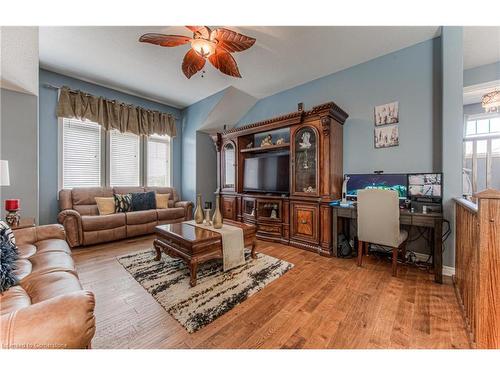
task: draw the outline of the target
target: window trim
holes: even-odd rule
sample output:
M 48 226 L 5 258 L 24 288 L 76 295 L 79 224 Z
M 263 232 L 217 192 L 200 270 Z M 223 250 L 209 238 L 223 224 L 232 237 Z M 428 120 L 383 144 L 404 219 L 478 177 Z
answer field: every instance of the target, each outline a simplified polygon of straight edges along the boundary
M 110 131 L 105 130 L 101 125 L 101 187 L 110 187 L 111 167 L 110 160 L 110 153 L 111 149 L 110 145 L 111 139 Z M 154 136 L 139 135 L 139 155 L 140 159 L 139 166 L 139 182 L 140 186 L 147 187 L 148 177 L 148 144 L 149 138 Z M 58 136 L 57 143 L 58 183 L 58 191 L 64 189 L 64 167 L 63 163 L 64 151 L 63 147 L 64 135 L 64 117 L 58 117 Z M 169 180 L 166 187 L 172 187 L 174 178 L 173 173 L 173 137 L 167 137 L 169 138 L 163 142 L 169 143 Z

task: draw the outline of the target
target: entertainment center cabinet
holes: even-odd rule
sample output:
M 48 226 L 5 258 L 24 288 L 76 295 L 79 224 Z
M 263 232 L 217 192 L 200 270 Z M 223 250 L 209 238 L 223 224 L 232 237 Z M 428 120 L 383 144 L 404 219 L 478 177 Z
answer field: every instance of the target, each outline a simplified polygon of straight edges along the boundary
M 310 111 L 299 111 L 256 123 L 231 129 L 212 136 L 217 150 L 218 174 L 218 192 L 220 196 L 222 216 L 226 219 L 255 224 L 257 228 L 257 238 L 289 244 L 327 256 L 333 256 L 332 208 L 329 204 L 333 201 L 340 198 L 343 179 L 343 125 L 349 115 L 332 102 L 313 107 Z M 289 161 L 285 171 L 281 163 L 275 172 L 287 177 L 288 192 L 250 191 L 244 187 L 253 181 L 244 182 L 246 159 L 267 156 L 289 155 Z M 247 172 L 247 180 L 251 174 Z

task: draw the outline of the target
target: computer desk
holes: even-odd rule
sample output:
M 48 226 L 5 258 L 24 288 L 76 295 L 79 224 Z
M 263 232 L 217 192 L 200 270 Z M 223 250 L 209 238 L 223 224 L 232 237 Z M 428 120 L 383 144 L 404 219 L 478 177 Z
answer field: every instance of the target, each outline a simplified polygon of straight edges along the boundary
M 432 247 L 431 245 L 435 283 L 442 283 L 442 237 L 443 213 L 430 213 L 426 214 L 420 213 L 413 213 L 407 209 L 400 209 L 400 223 L 403 225 L 430 228 L 432 233 Z M 336 255 L 338 238 L 338 223 L 340 218 L 349 224 L 350 220 L 357 220 L 357 205 L 351 205 L 347 207 L 332 206 L 333 210 L 332 221 L 333 245 L 334 252 Z M 347 225 L 347 229 L 344 225 L 344 231 L 349 238 L 349 225 Z

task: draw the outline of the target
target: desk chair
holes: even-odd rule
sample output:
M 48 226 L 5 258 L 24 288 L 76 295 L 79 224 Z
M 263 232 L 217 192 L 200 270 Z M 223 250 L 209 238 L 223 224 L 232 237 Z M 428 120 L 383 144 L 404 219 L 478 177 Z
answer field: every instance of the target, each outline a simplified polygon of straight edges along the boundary
M 360 267 L 362 263 L 363 247 L 367 254 L 369 243 L 392 247 L 392 275 L 397 277 L 397 263 L 398 251 L 402 250 L 404 258 L 406 251 L 406 245 L 408 237 L 408 232 L 400 229 L 400 212 L 398 195 L 396 191 L 389 190 L 367 189 L 357 191 L 358 236 L 358 256 L 357 263 Z

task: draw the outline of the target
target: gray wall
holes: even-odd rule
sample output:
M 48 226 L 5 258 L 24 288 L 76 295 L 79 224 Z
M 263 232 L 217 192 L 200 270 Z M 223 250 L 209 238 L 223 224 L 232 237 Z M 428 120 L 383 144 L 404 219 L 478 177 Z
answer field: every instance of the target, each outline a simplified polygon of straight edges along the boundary
M 38 98 L 34 95 L 1 89 L 0 98 L 1 103 L 0 108 L 1 117 L 0 126 L 0 159 L 9 161 L 10 179 L 10 186 L 0 188 L 0 200 L 1 216 L 4 217 L 4 200 L 19 198 L 21 202 L 21 216 L 34 217 L 38 222 L 38 177 L 37 164 L 38 152 L 37 148 Z
M 367 173 L 376 170 L 407 173 L 413 172 L 440 171 L 440 130 L 441 126 L 440 111 L 440 39 L 436 38 L 395 52 L 262 99 L 239 121 L 239 125 L 255 122 L 289 112 L 295 111 L 299 102 L 303 102 L 306 109 L 325 102 L 333 101 L 348 113 L 349 117 L 344 126 L 344 173 Z M 373 137 L 374 127 L 374 106 L 399 100 L 400 116 L 399 131 L 400 143 L 399 147 L 375 150 Z
M 443 261 L 445 265 L 454 266 L 455 262 L 455 208 L 452 198 L 462 196 L 463 132 L 463 27 L 442 27 L 442 102 L 442 132 L 443 136 L 442 149 L 443 175 L 443 197 L 444 217 L 449 220 L 452 232 L 446 244 Z
M 64 85 L 96 95 L 139 106 L 154 110 L 171 113 L 176 117 L 177 136 L 173 141 L 173 185 L 182 197 L 181 182 L 181 151 L 182 143 L 181 110 L 121 92 L 41 69 L 39 76 L 40 85 L 39 92 L 39 121 L 40 125 L 39 148 L 40 161 L 39 165 L 40 181 L 40 223 L 44 224 L 56 222 L 58 210 L 57 196 L 58 192 L 58 120 L 56 116 L 56 110 L 58 91 L 44 87 L 45 83 L 60 87 Z
M 215 146 L 209 144 L 204 135 L 198 135 L 200 128 L 213 109 L 222 98 L 226 90 L 222 90 L 182 110 L 182 119 L 183 129 L 181 166 L 182 170 L 182 184 L 183 198 L 195 202 L 197 193 L 207 194 L 201 197 L 204 200 L 213 200 L 213 195 L 216 185 L 216 159 L 212 159 L 215 154 Z M 213 152 L 206 152 L 213 147 Z M 199 191 L 200 187 L 204 191 Z
M 477 67 L 465 70 L 463 73 L 463 83 L 464 87 L 482 83 L 496 80 L 500 80 L 500 61 L 495 63 L 484 65 Z M 499 48 L 494 46 L 491 48 Z

